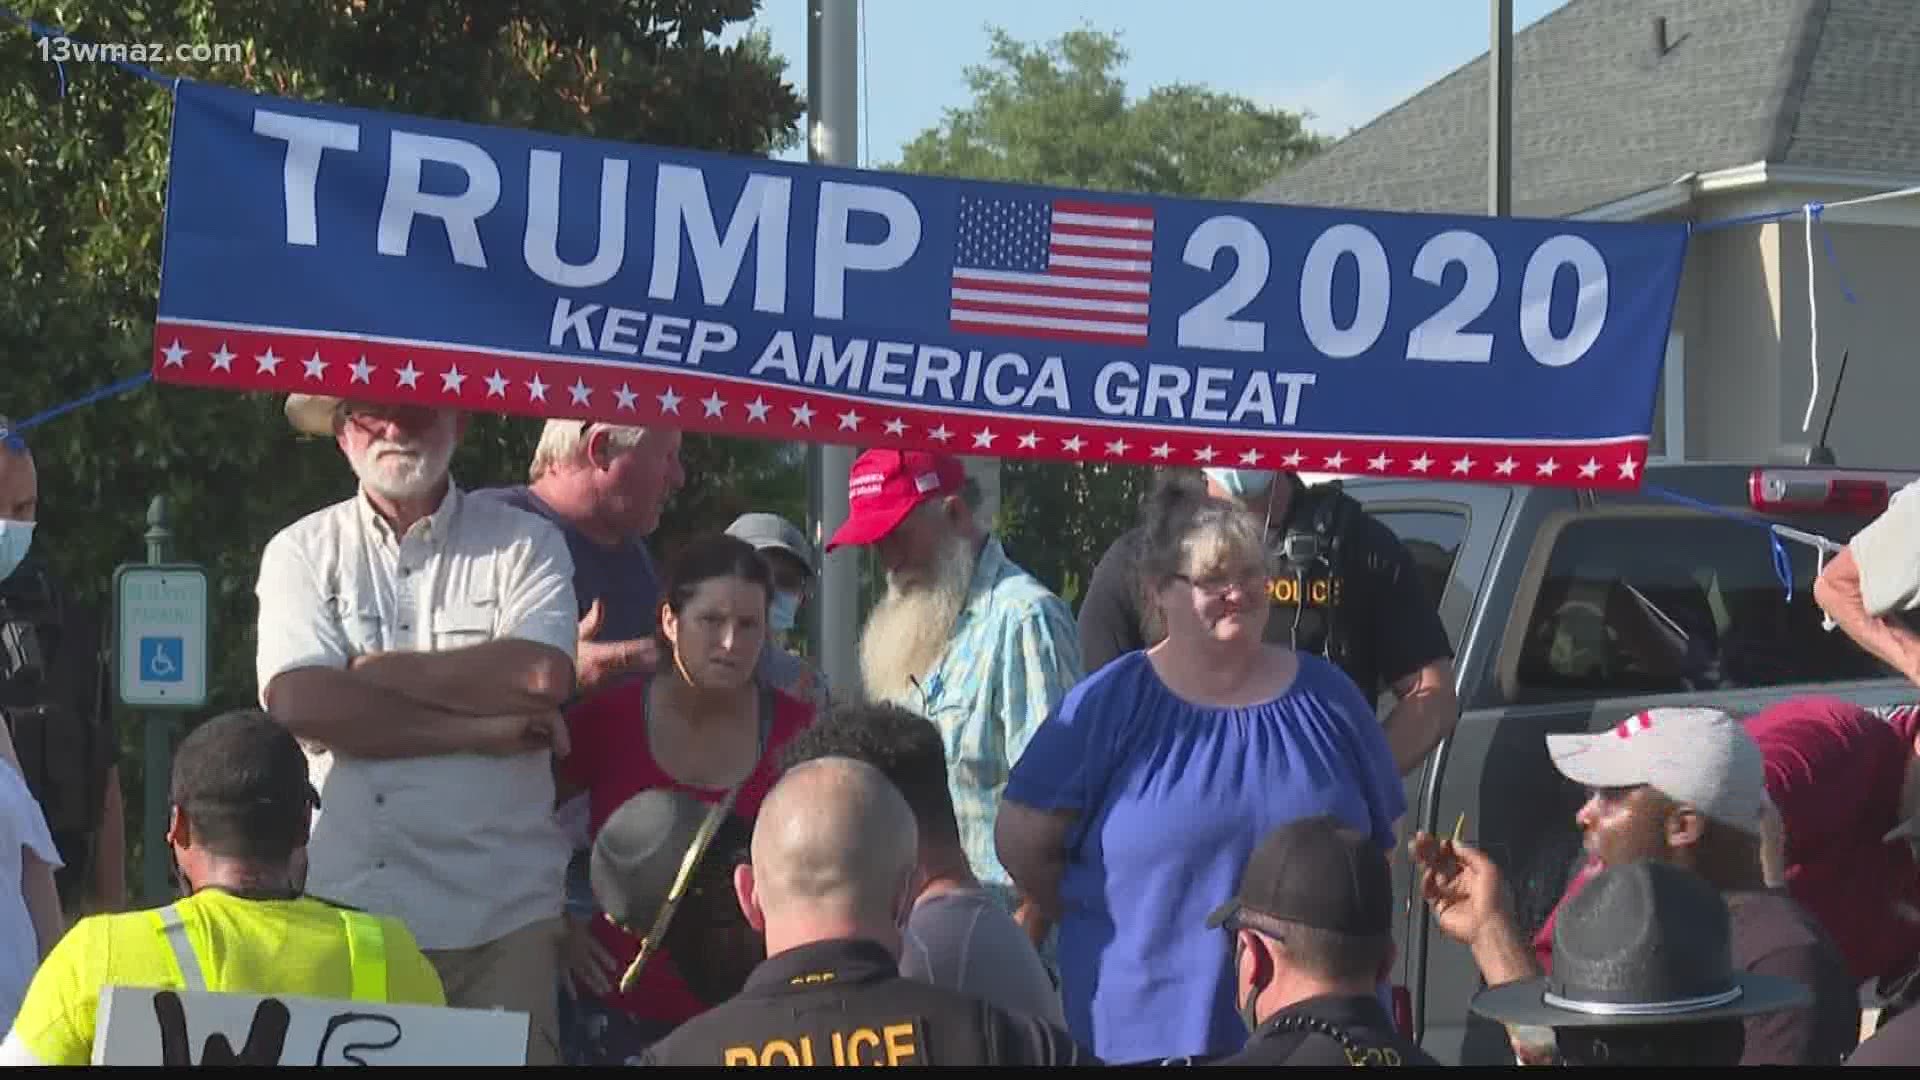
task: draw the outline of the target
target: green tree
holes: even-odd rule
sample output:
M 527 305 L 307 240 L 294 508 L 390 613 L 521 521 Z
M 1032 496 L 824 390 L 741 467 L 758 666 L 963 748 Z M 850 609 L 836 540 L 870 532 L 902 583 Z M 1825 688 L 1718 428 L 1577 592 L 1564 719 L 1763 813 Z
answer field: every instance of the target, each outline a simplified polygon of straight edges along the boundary
M 240 62 L 154 65 L 161 74 L 303 99 L 542 131 L 746 154 L 764 154 L 796 144 L 802 103 L 762 35 L 720 48 L 717 36 L 756 14 L 756 0 L 511 0 L 482 4 L 451 0 L 388 4 L 356 0 L 63 0 L 7 5 L 27 18 L 89 42 L 241 43 Z M 104 63 L 49 64 L 27 30 L 0 20 L 0 322 L 0 411 L 17 419 L 149 367 L 157 295 L 171 100 L 167 89 Z M 281 414 L 281 398 L 154 385 L 89 407 L 28 433 L 42 476 L 43 511 L 37 546 L 87 601 L 102 605 L 113 565 L 141 557 L 145 506 L 155 493 L 169 496 L 177 535 L 176 556 L 205 563 L 214 584 L 211 712 L 254 701 L 253 588 L 260 549 L 277 529 L 352 490 L 353 476 L 330 445 L 296 443 Z M 689 512 L 673 513 L 675 528 L 720 527 L 749 500 L 799 515 L 798 470 L 777 443 L 688 437 Z M 523 479 L 539 423 L 477 415 L 453 468 L 466 487 Z M 140 731 L 123 716 L 123 779 L 128 795 L 130 847 L 139 837 Z
M 896 168 L 908 172 L 1150 195 L 1239 199 L 1324 148 L 1330 141 L 1305 129 L 1306 115 L 1262 106 L 1245 98 L 1185 83 L 1157 87 L 1132 100 L 1120 73 L 1129 56 L 1116 35 L 1084 27 L 1042 45 L 1026 44 L 990 26 L 989 61 L 966 70 L 972 100 L 908 143 Z M 1133 521 L 1154 470 L 1137 466 L 1075 465 L 1008 459 L 1003 462 L 1000 522 L 1010 553 L 1076 606 L 1093 567 L 1112 540 Z

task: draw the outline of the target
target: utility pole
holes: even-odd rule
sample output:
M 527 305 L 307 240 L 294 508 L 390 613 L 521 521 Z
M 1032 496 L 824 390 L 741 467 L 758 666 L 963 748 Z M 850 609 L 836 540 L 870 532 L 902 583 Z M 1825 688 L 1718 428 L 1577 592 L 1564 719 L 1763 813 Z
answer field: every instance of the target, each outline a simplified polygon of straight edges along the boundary
M 1493 216 L 1511 216 L 1512 82 L 1512 0 L 1490 0 L 1489 102 L 1488 213 Z
M 811 636 L 817 647 L 819 664 L 836 697 L 857 697 L 860 688 L 856 630 L 859 620 L 859 550 L 844 549 L 825 556 L 824 543 L 848 516 L 848 476 L 855 454 L 853 447 L 814 443 L 807 452 L 809 524 L 817 548 L 822 551 L 819 588 L 812 610 Z M 858 34 L 859 0 L 809 0 L 809 48 L 807 109 L 810 163 L 849 167 L 858 165 Z

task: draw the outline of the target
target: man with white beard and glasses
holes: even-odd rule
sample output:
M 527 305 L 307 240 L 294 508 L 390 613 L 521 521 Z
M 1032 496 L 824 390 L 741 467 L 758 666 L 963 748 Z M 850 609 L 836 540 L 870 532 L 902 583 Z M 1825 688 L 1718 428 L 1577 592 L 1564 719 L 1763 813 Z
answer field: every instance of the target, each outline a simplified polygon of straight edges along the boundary
M 976 522 L 979 494 L 955 456 L 875 448 L 857 458 L 850 469 L 848 518 L 826 544 L 829 553 L 842 546 L 873 546 L 885 572 L 887 591 L 867 618 L 860 645 L 861 675 L 867 700 L 896 704 L 929 718 L 942 733 L 962 844 L 974 874 L 992 896 L 1036 935 L 1032 913 L 1022 904 L 996 853 L 994 835 L 1001 793 L 1031 735 L 1083 673 L 1076 622 L 1067 604 L 1007 557 L 999 541 Z
M 504 1009 L 529 1015 L 528 1065 L 558 1064 L 556 1001 L 567 841 L 555 817 L 554 757 L 567 752 L 566 728 L 557 709 L 574 690 L 577 619 L 571 556 L 560 530 L 536 514 L 462 492 L 447 470 L 466 419 L 452 410 L 291 395 L 285 411 L 296 431 L 332 438 L 360 480 L 356 495 L 305 516 L 277 533 L 263 549 L 256 590 L 259 606 L 256 666 L 261 705 L 305 745 L 323 809 L 313 819 L 305 887 L 312 895 L 404 921 L 442 978 L 449 1006 Z

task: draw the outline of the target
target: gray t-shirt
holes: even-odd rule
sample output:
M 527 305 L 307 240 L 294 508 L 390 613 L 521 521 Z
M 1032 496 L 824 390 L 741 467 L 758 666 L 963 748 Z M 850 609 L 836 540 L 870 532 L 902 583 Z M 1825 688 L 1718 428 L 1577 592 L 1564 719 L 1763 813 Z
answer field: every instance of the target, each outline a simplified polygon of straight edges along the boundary
M 1058 992 L 1029 937 L 1001 906 L 981 890 L 961 890 L 925 898 L 914 906 L 903 937 L 901 973 L 907 977 L 966 993 L 1011 1012 L 1034 1016 L 1063 1028 L 1066 1024 Z

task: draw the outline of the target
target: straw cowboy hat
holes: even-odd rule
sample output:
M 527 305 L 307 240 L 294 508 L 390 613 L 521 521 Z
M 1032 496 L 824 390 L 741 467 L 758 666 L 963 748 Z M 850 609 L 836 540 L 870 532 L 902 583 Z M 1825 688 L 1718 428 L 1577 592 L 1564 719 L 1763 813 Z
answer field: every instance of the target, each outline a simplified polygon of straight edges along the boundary
M 284 405 L 285 415 L 294 429 L 303 434 L 322 437 L 330 437 L 334 434 L 333 417 L 342 399 L 338 397 L 294 393 L 289 394 Z

